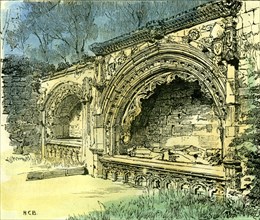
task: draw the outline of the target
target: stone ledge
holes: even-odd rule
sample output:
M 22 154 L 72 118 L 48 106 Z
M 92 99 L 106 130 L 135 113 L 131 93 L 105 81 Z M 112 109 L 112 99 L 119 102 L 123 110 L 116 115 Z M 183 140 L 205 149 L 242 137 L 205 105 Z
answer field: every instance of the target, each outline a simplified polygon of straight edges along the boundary
M 51 170 L 37 171 L 28 172 L 26 180 L 29 181 L 47 179 L 52 178 L 69 176 L 78 175 L 87 175 L 88 173 L 88 169 L 87 171 L 86 167 L 74 167 L 76 168 L 58 169 Z
M 224 172 L 224 168 L 222 165 L 218 166 L 207 165 L 191 163 L 170 162 L 166 161 L 155 160 L 132 157 L 131 157 L 120 155 L 121 156 L 116 156 L 112 157 L 106 156 L 100 158 L 101 163 L 103 164 L 107 164 L 110 166 L 117 165 L 126 166 L 130 169 L 134 167 L 139 168 L 142 170 L 145 168 L 152 170 L 156 170 L 161 172 L 165 172 L 179 174 L 188 175 L 198 177 L 208 178 L 209 179 L 224 180 L 225 173 Z

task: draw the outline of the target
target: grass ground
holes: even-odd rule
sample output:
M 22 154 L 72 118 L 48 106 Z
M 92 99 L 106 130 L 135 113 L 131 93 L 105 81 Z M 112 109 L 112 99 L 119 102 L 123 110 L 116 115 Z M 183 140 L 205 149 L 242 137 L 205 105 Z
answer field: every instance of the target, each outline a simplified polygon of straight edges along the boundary
M 30 160 L 24 159 L 27 157 L 18 156 L 8 152 L 1 154 L 1 175 L 0 194 L 1 200 L 0 204 L 1 208 L 0 215 L 0 220 L 62 220 L 67 219 L 68 215 L 89 213 L 90 211 L 100 210 L 100 206 L 98 202 L 105 203 L 112 201 L 123 200 L 131 195 L 136 196 L 142 194 L 142 190 L 130 187 L 121 183 L 116 183 L 109 180 L 105 180 L 98 178 L 94 178 L 89 175 L 85 175 L 71 176 L 47 179 L 35 181 L 26 181 L 27 173 L 33 171 L 40 169 L 31 164 Z M 35 211 L 36 215 L 23 214 L 29 212 Z M 12 157 L 17 158 L 10 162 Z
M 100 204 L 102 211 L 96 211 L 86 215 L 70 216 L 67 220 L 140 220 L 159 220 L 163 219 L 168 220 L 196 220 L 225 219 L 241 220 L 258 219 L 252 217 L 256 214 L 256 210 L 247 206 L 241 201 L 235 201 L 219 199 L 211 199 L 207 197 L 188 194 L 182 192 L 170 191 L 165 191 L 157 194 L 152 194 L 142 195 L 137 198 L 125 200 L 117 202 L 104 204 Z
M 142 190 L 130 187 L 121 183 L 115 183 L 109 180 L 104 180 L 87 176 L 76 176 L 64 177 L 35 181 L 26 181 L 26 176 L 29 171 L 35 170 L 35 166 L 31 166 L 31 161 L 17 159 L 10 162 L 10 158 L 14 155 L 8 154 L 1 154 L 1 208 L 0 219 L 7 220 L 15 220 L 13 219 L 26 220 L 30 219 L 37 220 L 65 220 L 70 215 L 69 220 L 76 220 L 91 219 L 102 220 L 111 219 L 130 220 L 139 219 L 156 220 L 164 219 L 171 220 L 184 219 L 188 220 L 197 219 L 201 220 L 216 219 L 249 220 L 254 214 L 255 210 L 245 206 L 242 202 L 237 202 L 214 200 L 200 196 L 194 196 L 177 192 L 170 191 L 157 194 L 142 194 Z M 23 214 L 24 211 L 30 211 L 33 210 L 38 214 L 32 216 Z M 258 220 L 259 217 L 254 219 Z

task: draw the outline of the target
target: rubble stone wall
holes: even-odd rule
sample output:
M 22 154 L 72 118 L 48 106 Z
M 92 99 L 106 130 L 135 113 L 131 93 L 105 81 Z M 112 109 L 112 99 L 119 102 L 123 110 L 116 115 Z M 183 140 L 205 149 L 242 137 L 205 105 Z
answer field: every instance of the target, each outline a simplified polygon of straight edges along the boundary
M 156 90 L 155 94 L 148 99 L 143 101 L 142 108 L 142 112 L 133 123 L 131 130 L 133 134 L 132 144 L 141 145 L 145 145 L 148 147 L 157 147 L 170 148 L 187 146 L 191 145 L 204 148 L 220 148 L 219 122 L 214 113 L 214 107 L 211 99 L 201 92 L 198 82 L 189 82 L 179 79 L 173 81 L 170 85 L 162 85 L 158 88 Z
M 252 105 L 252 100 L 248 99 L 249 88 L 256 85 L 260 84 L 260 78 L 256 76 L 259 75 L 260 67 L 260 5 L 260 1 L 243 1 L 242 7 L 237 17 L 237 31 L 239 63 L 239 67 L 237 73 L 237 102 L 241 105 L 238 109 L 239 130 L 241 134 L 247 126 L 244 122 L 246 118 L 245 115 L 249 109 L 248 107 Z

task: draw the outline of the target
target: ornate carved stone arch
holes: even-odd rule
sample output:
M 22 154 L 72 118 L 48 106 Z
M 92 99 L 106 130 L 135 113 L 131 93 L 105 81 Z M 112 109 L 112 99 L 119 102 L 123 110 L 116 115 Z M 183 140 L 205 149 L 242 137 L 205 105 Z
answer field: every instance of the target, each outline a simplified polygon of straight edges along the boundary
M 173 176 L 167 176 L 164 180 L 164 184 L 165 188 L 169 188 L 169 189 L 172 188 L 177 189 L 178 187 L 178 185 L 181 180 L 181 178 Z M 170 185 L 170 188 L 169 187 Z
M 60 106 L 64 99 L 70 96 L 77 97 L 77 99 L 73 98 L 71 100 L 76 103 L 82 100 L 82 94 L 83 96 L 82 90 L 79 84 L 69 81 L 61 83 L 60 83 L 54 86 L 52 90 L 48 93 L 47 97 L 46 97 L 42 107 L 45 112 L 46 123 L 47 133 L 50 128 L 55 116 L 56 115 L 61 113 L 58 109 L 59 105 Z M 68 106 L 68 111 L 71 110 Z
M 77 83 L 72 82 L 70 81 L 66 81 L 68 82 L 59 83 L 54 86 L 48 94 L 43 103 L 43 109 L 47 110 L 47 108 L 48 110 L 53 103 L 53 102 L 57 102 L 57 103 L 62 101 L 62 97 L 63 98 L 71 94 L 76 95 L 80 100 L 82 97 L 82 91 L 81 86 Z
M 104 125 L 106 129 L 106 137 L 105 144 L 108 149 L 112 150 L 115 145 L 120 142 L 123 133 L 125 139 L 129 130 L 129 126 L 134 119 L 141 111 L 141 99 L 147 99 L 152 95 L 157 85 L 167 84 L 173 81 L 176 75 L 189 81 L 198 81 L 202 88 L 213 100 L 217 110 L 217 115 L 220 120 L 225 119 L 226 112 L 225 107 L 225 93 L 226 95 L 225 85 L 226 81 L 225 74 L 220 71 L 218 67 L 213 64 L 203 53 L 188 45 L 172 43 L 170 44 L 156 44 L 142 50 L 133 57 L 128 58 L 123 66 L 118 69 L 110 82 L 110 86 L 105 89 L 101 98 L 101 108 L 104 115 Z

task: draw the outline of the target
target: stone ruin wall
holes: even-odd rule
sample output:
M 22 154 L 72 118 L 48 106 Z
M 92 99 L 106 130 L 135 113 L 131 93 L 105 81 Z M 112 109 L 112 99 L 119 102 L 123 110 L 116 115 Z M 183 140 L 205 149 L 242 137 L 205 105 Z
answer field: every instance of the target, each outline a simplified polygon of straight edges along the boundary
M 206 148 L 217 147 L 220 145 L 218 135 L 218 122 L 214 115 L 214 107 L 210 102 L 204 103 L 202 107 L 190 105 L 184 106 L 187 110 L 185 115 L 179 115 L 183 109 L 171 109 L 169 113 L 170 100 L 179 96 L 177 92 L 172 97 L 165 89 L 165 91 L 170 97 L 163 100 L 157 99 L 159 108 L 155 108 L 151 113 L 150 120 L 150 124 L 147 130 L 149 133 L 148 138 L 150 138 L 149 142 L 152 147 L 167 147 L 167 141 L 172 138 L 176 138 L 176 142 L 185 142 L 191 144 L 185 134 L 189 133 L 194 136 L 198 136 L 198 142 L 197 144 Z M 231 83 L 231 87 L 226 91 L 236 91 L 235 97 L 231 97 L 229 101 L 239 103 L 236 108 L 236 116 L 240 120 L 235 125 L 231 125 L 233 130 L 226 129 L 226 136 L 233 136 L 243 132 L 246 127 L 244 120 L 244 116 L 251 102 L 247 98 L 249 83 L 260 83 L 249 76 L 253 71 L 259 71 L 260 61 L 259 46 L 259 41 L 260 37 L 259 33 L 260 29 L 259 19 L 260 15 L 260 2 L 252 1 L 243 1 L 243 5 L 236 19 L 237 21 L 237 37 L 239 64 L 238 69 L 235 70 L 235 76 L 231 76 L 227 76 L 227 80 Z M 211 21 L 169 34 L 157 42 L 166 43 L 175 42 L 185 44 L 189 44 L 198 49 L 208 56 L 214 62 L 218 62 L 213 53 L 210 49 L 212 45 L 212 40 L 218 38 L 223 24 L 223 19 L 217 19 Z M 104 86 L 109 86 L 110 80 L 127 58 L 131 57 L 135 53 L 154 44 L 154 42 L 145 42 L 130 48 L 125 49 L 102 57 L 97 57 L 96 61 L 104 59 L 101 71 L 97 70 L 97 66 L 89 71 L 77 72 L 77 67 L 74 71 L 73 76 L 65 74 L 63 80 L 72 80 L 82 85 L 85 77 L 92 77 L 96 74 L 98 82 Z M 101 93 L 93 89 L 93 100 L 91 104 L 91 114 L 99 113 L 98 105 Z M 55 79 L 43 82 L 48 90 L 47 94 L 53 86 L 60 82 L 60 77 Z M 192 125 L 189 124 L 190 119 L 196 116 L 197 122 Z M 186 98 L 191 91 L 189 89 L 184 92 L 182 98 Z M 95 142 L 98 148 L 104 147 L 103 143 Z M 93 144 L 95 140 L 86 140 L 84 142 Z M 98 133 L 98 128 L 95 133 L 95 137 L 103 135 Z M 136 121 L 140 120 L 141 115 L 136 117 Z M 222 65 L 223 71 L 226 71 L 226 66 Z M 204 122 L 208 116 L 211 121 Z M 199 108 L 203 109 L 198 115 Z M 180 117 L 182 117 L 180 124 L 179 121 Z M 161 142 L 157 142 L 161 137 Z M 234 86 L 234 77 L 236 81 Z M 136 124 L 132 126 L 139 127 Z M 97 75 L 102 73 L 102 76 Z M 167 112 L 167 119 L 165 116 Z
M 171 85 L 162 85 L 153 96 L 148 99 L 143 101 L 142 111 L 133 123 L 131 128 L 132 132 L 132 144 L 139 145 L 145 145 L 148 147 L 176 148 L 183 147 L 187 147 L 191 145 L 207 149 L 214 148 L 220 148 L 219 132 L 218 130 L 219 126 L 218 119 L 215 115 L 212 100 L 200 91 L 200 87 L 197 82 L 189 83 L 180 79 L 178 83 L 175 79 Z
M 252 100 L 249 100 L 247 97 L 249 93 L 249 86 L 260 85 L 260 78 L 253 78 L 257 74 L 253 74 L 260 71 L 260 1 L 244 1 L 240 12 L 237 17 L 237 25 L 238 47 L 239 63 L 239 67 L 237 72 L 237 101 L 240 105 L 238 109 L 237 116 L 239 120 L 238 126 L 240 127 L 239 132 L 242 133 L 247 126 L 244 122 L 245 118 L 246 120 L 245 113 L 249 110 L 248 106 L 252 105 Z

